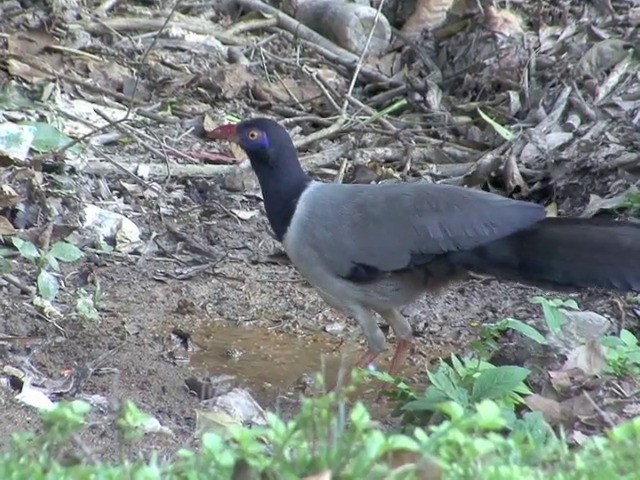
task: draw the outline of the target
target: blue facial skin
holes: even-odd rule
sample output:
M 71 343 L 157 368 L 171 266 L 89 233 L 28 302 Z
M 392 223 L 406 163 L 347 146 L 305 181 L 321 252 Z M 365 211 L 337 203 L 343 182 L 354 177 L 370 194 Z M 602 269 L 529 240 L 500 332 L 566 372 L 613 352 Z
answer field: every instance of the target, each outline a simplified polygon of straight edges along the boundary
M 248 156 L 261 187 L 266 212 L 271 226 L 278 240 L 282 241 L 292 219 L 298 200 L 311 180 L 301 167 L 295 147 L 290 137 L 285 129 L 272 120 L 263 118 L 258 118 L 242 122 L 236 125 L 237 142 Z

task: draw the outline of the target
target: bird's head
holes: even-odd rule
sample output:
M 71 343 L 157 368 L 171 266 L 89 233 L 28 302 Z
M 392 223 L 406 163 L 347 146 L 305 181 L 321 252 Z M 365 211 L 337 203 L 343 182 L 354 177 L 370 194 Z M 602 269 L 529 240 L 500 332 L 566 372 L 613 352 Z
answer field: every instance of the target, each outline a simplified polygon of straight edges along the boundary
M 218 127 L 205 135 L 208 139 L 232 141 L 240 146 L 246 153 L 255 168 L 271 166 L 282 160 L 291 159 L 297 161 L 297 153 L 288 132 L 283 127 L 273 120 L 266 118 L 255 118 L 235 124 L 226 124 Z

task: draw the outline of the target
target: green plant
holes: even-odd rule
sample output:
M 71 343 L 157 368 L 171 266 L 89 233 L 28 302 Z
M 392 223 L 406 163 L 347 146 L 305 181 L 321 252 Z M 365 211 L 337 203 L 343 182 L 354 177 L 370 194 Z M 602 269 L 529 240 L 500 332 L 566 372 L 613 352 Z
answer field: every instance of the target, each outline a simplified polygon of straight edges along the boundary
M 82 251 L 73 244 L 63 241 L 56 242 L 46 251 L 41 250 L 31 242 L 14 236 L 12 242 L 22 257 L 32 262 L 37 267 L 37 278 L 36 280 L 38 296 L 47 302 L 54 300 L 59 291 L 60 285 L 58 279 L 58 275 L 60 271 L 60 266 L 59 262 L 65 262 L 70 263 L 81 259 L 84 255 Z
M 602 338 L 601 342 L 606 348 L 605 353 L 605 357 L 607 361 L 607 370 L 614 375 L 621 377 L 629 375 L 636 376 L 640 376 L 640 346 L 637 338 L 633 333 L 625 329 L 621 329 L 619 336 L 607 336 Z
M 93 295 L 81 288 L 76 293 L 77 297 L 76 302 L 76 310 L 81 317 L 87 320 L 95 321 L 99 321 L 99 312 L 98 312 L 102 298 L 102 291 L 98 283 Z
M 495 400 L 500 407 L 510 411 L 523 402 L 522 396 L 532 393 L 524 382 L 530 371 L 518 366 L 495 366 L 483 359 L 474 357 L 460 358 L 452 354 L 450 358 L 450 365 L 442 360 L 436 372 L 427 372 L 430 383 L 423 395 L 416 394 L 408 385 L 398 381 L 386 373 L 370 372 L 371 376 L 387 383 L 393 384 L 396 388 L 388 395 L 402 406 L 393 413 L 402 415 L 405 423 L 414 424 L 424 424 L 432 420 L 435 413 L 441 412 L 442 408 L 450 408 L 455 404 L 464 411 L 472 409 L 476 404 L 485 400 Z
M 485 399 L 468 408 L 450 400 L 441 404 L 442 422 L 423 428 L 414 428 L 404 435 L 380 428 L 360 402 L 349 408 L 341 397 L 332 394 L 303 401 L 301 411 L 288 422 L 272 414 L 268 414 L 268 424 L 262 428 L 230 427 L 228 434 L 205 433 L 197 450 L 183 448 L 173 455 L 151 453 L 144 461 L 136 449 L 122 449 L 125 455 L 119 462 L 109 463 L 100 460 L 79 437 L 87 426 L 86 417 L 89 407 L 85 402 L 61 402 L 50 411 L 42 413 L 43 425 L 36 435 L 24 433 L 14 434 L 11 445 L 0 453 L 0 477 L 15 480 L 85 479 L 112 480 L 123 478 L 177 480 L 231 479 L 249 478 L 296 480 L 328 472 L 327 478 L 387 480 L 430 478 L 444 478 L 456 480 L 509 480 L 513 479 L 554 480 L 595 480 L 605 477 L 634 480 L 640 467 L 637 445 L 640 440 L 640 417 L 615 427 L 605 435 L 592 437 L 575 449 L 570 449 L 565 438 L 554 434 L 539 413 L 528 413 L 514 421 L 512 415 L 496 401 Z M 122 408 L 120 422 L 135 430 L 147 423 L 148 417 L 131 404 Z
M 507 318 L 493 324 L 484 325 L 480 331 L 480 336 L 477 341 L 471 342 L 470 348 L 478 354 L 481 359 L 489 360 L 500 347 L 498 340 L 503 336 L 506 331 L 511 330 L 516 331 L 539 344 L 543 345 L 547 344 L 545 337 L 534 327 L 514 318 Z
M 562 334 L 562 328 L 566 322 L 566 318 L 562 310 L 563 309 L 568 309 L 579 310 L 579 307 L 575 300 L 550 299 L 540 296 L 536 296 L 531 299 L 531 303 L 540 304 L 542 307 L 544 316 L 548 327 L 551 332 L 557 334 Z

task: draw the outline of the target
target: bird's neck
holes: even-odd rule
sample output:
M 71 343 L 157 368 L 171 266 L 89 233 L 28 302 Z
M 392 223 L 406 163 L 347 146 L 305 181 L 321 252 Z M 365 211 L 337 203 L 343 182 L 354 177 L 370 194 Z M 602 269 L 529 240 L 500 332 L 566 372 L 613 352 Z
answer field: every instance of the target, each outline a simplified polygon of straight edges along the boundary
M 298 200 L 311 181 L 310 177 L 303 171 L 297 157 L 285 160 L 280 160 L 272 163 L 261 161 L 252 162 L 261 187 L 267 217 L 278 240 L 282 242 L 295 212 Z

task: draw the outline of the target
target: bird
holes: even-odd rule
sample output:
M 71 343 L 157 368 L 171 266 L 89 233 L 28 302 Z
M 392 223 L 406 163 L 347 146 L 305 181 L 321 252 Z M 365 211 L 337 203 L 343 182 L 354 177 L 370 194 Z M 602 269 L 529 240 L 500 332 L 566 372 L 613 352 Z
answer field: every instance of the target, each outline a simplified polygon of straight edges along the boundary
M 311 178 L 302 168 L 295 145 L 286 129 L 275 120 L 259 117 L 219 126 L 204 134 L 206 140 L 235 142 L 246 153 L 260 186 L 267 218 L 274 234 L 294 266 L 328 304 L 354 318 L 366 339 L 367 349 L 352 366 L 364 368 L 373 363 L 386 348 L 386 338 L 376 319 L 377 313 L 394 332 L 396 346 L 388 371 L 394 376 L 402 369 L 413 343 L 413 328 L 401 311 L 403 307 L 432 292 L 440 291 L 472 273 L 553 289 L 593 287 L 621 291 L 640 291 L 640 223 L 597 218 L 549 217 L 541 204 L 509 198 L 479 189 L 421 181 L 374 184 L 348 184 L 320 182 Z

